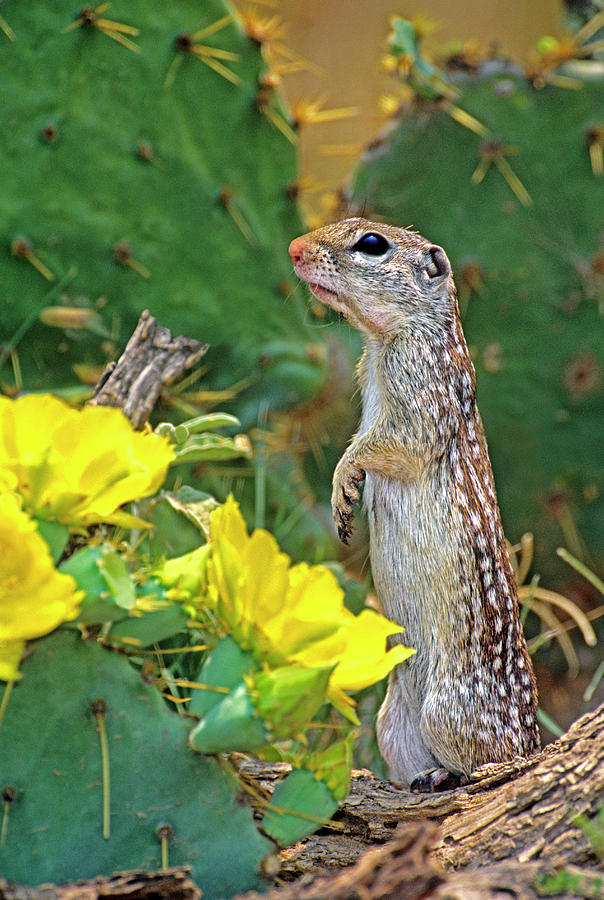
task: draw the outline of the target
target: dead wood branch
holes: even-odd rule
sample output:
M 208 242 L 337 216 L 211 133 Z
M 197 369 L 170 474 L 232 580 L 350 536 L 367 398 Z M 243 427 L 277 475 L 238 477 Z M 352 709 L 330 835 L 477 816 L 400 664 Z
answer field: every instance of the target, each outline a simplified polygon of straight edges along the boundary
M 187 337 L 173 337 L 168 329 L 159 325 L 148 311 L 144 311 L 120 359 L 115 363 L 110 363 L 103 374 L 90 401 L 90 405 L 101 405 L 121 408 L 136 429 L 141 429 L 146 422 L 160 394 L 162 388 L 170 384 L 179 376 L 198 362 L 207 351 L 209 346 Z

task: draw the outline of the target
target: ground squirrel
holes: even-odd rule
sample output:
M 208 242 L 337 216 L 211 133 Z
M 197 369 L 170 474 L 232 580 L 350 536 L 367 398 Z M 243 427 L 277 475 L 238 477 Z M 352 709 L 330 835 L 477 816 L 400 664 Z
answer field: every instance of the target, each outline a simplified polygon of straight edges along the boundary
M 361 483 L 369 522 L 371 566 L 375 588 L 385 615 L 405 627 L 404 641 L 418 652 L 392 672 L 377 722 L 379 747 L 395 778 L 418 790 L 439 790 L 462 783 L 476 766 L 532 753 L 539 748 L 536 684 L 519 617 L 515 582 L 504 537 L 485 438 L 475 399 L 475 374 L 462 331 L 450 263 L 444 251 L 413 232 L 355 217 L 320 229 L 292 241 L 289 250 L 296 271 L 319 300 L 344 315 L 364 335 L 365 349 L 357 369 L 364 403 L 360 428 L 334 471 L 332 507 L 340 538 L 347 543 Z

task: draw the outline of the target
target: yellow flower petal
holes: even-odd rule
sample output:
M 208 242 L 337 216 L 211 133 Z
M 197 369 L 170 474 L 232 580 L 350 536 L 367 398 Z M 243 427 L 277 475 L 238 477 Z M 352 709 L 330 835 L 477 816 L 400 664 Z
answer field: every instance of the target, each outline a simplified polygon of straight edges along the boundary
M 275 538 L 266 530 L 256 530 L 249 539 L 241 555 L 243 567 L 243 583 L 241 587 L 242 601 L 242 615 L 251 620 L 263 623 L 272 622 L 282 609 L 289 583 L 288 573 L 290 561 L 289 557 L 280 551 Z
M 386 638 L 391 635 L 398 634 L 402 631 L 400 626 L 388 620 L 373 610 L 365 609 L 357 617 L 352 617 L 345 631 L 346 646 L 329 683 L 336 689 L 357 691 L 382 679 L 396 665 L 411 656 L 415 651 L 398 643 L 386 653 Z
M 105 407 L 87 407 L 81 410 L 73 409 L 53 395 L 27 395 L 16 400 L 0 399 L 0 485 L 12 478 L 14 489 L 23 497 L 25 508 L 40 518 L 55 520 L 71 525 L 88 525 L 100 522 L 118 521 L 127 527 L 140 526 L 140 520 L 127 520 L 118 509 L 123 504 L 155 493 L 163 481 L 174 451 L 168 441 L 159 435 L 135 431 L 121 410 Z
M 47 634 L 64 621 L 74 619 L 77 615 L 85 592 L 75 590 L 76 584 L 72 577 L 58 572 L 54 567 L 48 546 L 39 534 L 36 524 L 21 508 L 20 498 L 12 493 L 0 493 L 0 545 L 3 551 L 0 557 L 0 647 L 4 648 L 3 656 L 5 671 L 10 669 L 16 657 L 16 644 Z
M 153 529 L 153 524 L 129 513 L 122 509 L 118 509 L 117 511 L 103 516 L 102 520 L 104 523 L 116 525 L 128 529 Z M 84 514 L 78 520 L 78 524 L 85 527 L 99 522 L 98 513 L 90 512 Z
M 22 677 L 18 670 L 19 663 L 25 648 L 25 641 L 0 641 L 0 680 L 10 681 L 16 680 Z
M 0 469 L 0 492 L 9 491 L 15 491 L 17 484 L 17 478 L 14 472 Z
M 215 587 L 217 599 L 217 611 L 225 623 L 232 628 L 236 628 L 241 622 L 241 611 L 240 586 L 243 569 L 240 556 L 233 545 L 226 538 L 222 537 L 212 543 L 212 552 L 208 561 L 207 570 L 208 581 Z
M 213 511 L 210 518 L 211 537 L 213 541 L 224 536 L 240 553 L 244 548 L 248 540 L 248 535 L 246 526 L 238 504 L 230 494 L 225 503 Z
M 341 624 L 336 630 L 326 638 L 307 644 L 291 654 L 291 659 L 310 667 L 320 667 L 339 662 L 346 651 L 347 645 L 347 626 Z M 343 610 L 342 621 L 347 621 L 348 617 L 355 618 L 347 610 Z
M 304 648 L 335 634 L 342 625 L 343 617 L 350 614 L 345 608 L 343 602 L 344 594 L 332 572 L 324 566 L 310 566 L 305 563 L 293 566 L 289 571 L 289 586 L 274 616 L 263 621 L 263 628 L 274 646 L 278 647 L 282 656 L 293 659 Z M 328 665 L 333 662 L 326 651 L 322 660 L 307 664 L 314 666 Z M 341 646 L 341 641 L 336 643 L 337 648 Z

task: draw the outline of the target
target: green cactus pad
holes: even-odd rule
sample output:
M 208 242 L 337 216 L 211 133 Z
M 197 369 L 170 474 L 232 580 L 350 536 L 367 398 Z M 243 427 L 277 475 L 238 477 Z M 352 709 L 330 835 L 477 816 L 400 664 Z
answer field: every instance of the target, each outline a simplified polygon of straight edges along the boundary
M 278 842 L 280 846 L 287 847 L 313 833 L 321 823 L 329 820 L 338 807 L 338 802 L 324 781 L 319 780 L 308 770 L 296 769 L 277 785 L 272 795 L 270 808 L 266 810 L 262 824 L 263 830 Z
M 230 636 L 223 637 L 205 659 L 195 680 L 200 683 L 213 687 L 233 689 L 241 682 L 242 676 L 250 674 L 257 666 L 251 653 L 242 649 Z M 200 717 L 205 716 L 211 708 L 219 704 L 225 697 L 224 692 L 200 689 L 194 691 L 189 707 L 189 712 Z
M 269 734 L 255 710 L 246 684 L 242 681 L 217 703 L 211 707 L 191 733 L 189 741 L 191 747 L 202 753 L 211 754 L 230 751 L 234 749 L 242 752 L 255 750 L 269 741 Z
M 114 2 L 102 17 L 140 30 L 130 38 L 139 52 L 123 46 L 95 25 L 75 27 L 81 12 L 70 0 L 57 0 L 51 4 L 12 4 L 5 15 L 17 38 L 13 43 L 0 34 L 1 101 L 5 139 L 2 158 L 3 188 L 0 199 L 0 295 L 3 309 L 1 342 L 16 351 L 27 390 L 74 384 L 73 364 L 101 365 L 128 337 L 145 307 L 172 331 L 209 341 L 209 387 L 220 388 L 247 378 L 248 387 L 237 406 L 244 421 L 254 417 L 258 398 L 274 407 L 305 399 L 321 385 L 323 369 L 305 350 L 312 337 L 304 301 L 293 277 L 286 246 L 303 229 L 288 187 L 295 179 L 295 149 L 258 108 L 259 75 L 265 68 L 259 49 L 234 21 L 196 42 L 238 56 L 221 64 L 237 76 L 235 85 L 187 49 L 187 39 L 232 11 L 222 0 L 177 0 L 169 4 L 150 4 L 140 0 Z M 50 327 L 38 318 L 49 305 L 90 308 L 86 328 Z M 12 384 L 14 374 L 5 351 L 0 379 Z M 98 322 L 110 343 L 103 351 Z
M 0 758 L 2 762 L 2 786 L 12 786 L 17 793 L 7 820 L 4 846 L 0 850 L 0 869 L 5 879 L 31 885 L 47 882 L 61 883 L 126 869 L 158 869 L 161 864 L 161 849 L 157 829 L 166 823 L 172 828 L 168 844 L 169 865 L 188 865 L 205 898 L 220 898 L 263 886 L 257 870 L 261 858 L 271 851 L 271 844 L 255 829 L 250 810 L 238 804 L 231 786 L 214 760 L 195 754 L 185 745 L 190 724 L 168 709 L 156 690 L 146 685 L 123 657 L 83 640 L 73 632 L 60 631 L 33 644 L 33 654 L 22 663 L 23 679 L 13 687 L 0 729 Z M 100 740 L 92 703 L 104 700 L 110 776 L 110 838 L 103 839 L 103 784 Z

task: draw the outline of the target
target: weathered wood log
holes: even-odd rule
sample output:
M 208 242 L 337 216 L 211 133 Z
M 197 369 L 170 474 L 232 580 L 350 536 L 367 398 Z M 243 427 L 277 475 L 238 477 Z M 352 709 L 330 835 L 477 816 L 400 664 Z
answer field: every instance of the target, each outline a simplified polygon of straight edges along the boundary
M 0 879 L 0 900 L 108 900 L 112 898 L 116 900 L 163 900 L 199 900 L 201 892 L 189 876 L 191 870 L 186 867 L 173 867 L 160 872 L 150 872 L 138 871 L 118 873 L 106 878 L 100 877 L 91 880 L 57 886 L 48 884 L 34 888 L 21 886 Z
M 143 427 L 160 395 L 162 388 L 170 384 L 179 376 L 198 362 L 208 350 L 209 345 L 184 336 L 174 337 L 168 329 L 158 324 L 148 311 L 144 311 L 122 355 L 117 362 L 110 363 L 105 370 L 90 401 L 90 405 L 101 405 L 121 408 L 137 430 Z
M 415 822 L 399 826 L 393 839 L 385 845 L 366 851 L 355 865 L 337 873 L 313 877 L 306 876 L 293 884 L 263 894 L 247 893 L 232 900 L 542 900 L 543 896 L 555 895 L 566 900 L 601 900 L 604 895 L 604 873 L 569 865 L 561 872 L 556 872 L 546 863 L 496 863 L 471 871 L 446 872 L 430 856 L 430 850 L 439 829 L 433 824 Z
M 532 758 L 479 768 L 466 788 L 430 795 L 413 794 L 364 770 L 354 774 L 350 794 L 336 817 L 335 829 L 328 827 L 283 853 L 281 878 L 298 880 L 284 892 L 276 891 L 268 895 L 275 900 L 314 897 L 336 897 L 337 882 L 326 882 L 325 892 L 318 883 L 309 894 L 304 880 L 309 874 L 353 866 L 367 849 L 391 841 L 396 828 L 396 844 L 383 846 L 379 866 L 383 866 L 389 853 L 398 858 L 401 840 L 409 843 L 410 835 L 404 831 L 427 819 L 440 826 L 436 837 L 431 837 L 431 860 L 441 878 L 444 893 L 425 893 L 418 896 L 451 897 L 492 896 L 497 896 L 497 884 L 506 885 L 515 882 L 510 897 L 537 897 L 535 879 L 571 866 L 584 891 L 592 880 L 597 887 L 597 858 L 585 832 L 573 821 L 578 813 L 593 818 L 604 802 L 604 705 L 579 719 L 564 736 Z M 282 764 L 269 766 L 251 760 L 239 761 L 242 773 L 270 792 L 286 768 Z M 363 893 L 361 880 L 356 894 L 352 889 L 356 875 L 350 869 L 344 880 L 350 892 L 342 896 L 377 897 L 388 894 Z M 461 893 L 482 883 L 485 893 Z M 594 866 L 594 872 L 582 872 L 577 866 Z M 444 891 L 457 884 L 456 894 Z M 599 883 L 604 885 L 604 872 Z
M 362 855 L 354 866 L 340 870 L 336 873 L 314 877 L 308 875 L 295 883 L 262 895 L 255 893 L 248 893 L 233 900 L 346 900 L 357 898 L 374 900 L 392 898 L 399 900 L 415 900 L 433 896 L 433 892 L 444 881 L 445 871 L 429 857 L 438 838 L 438 829 L 436 825 L 426 822 L 414 822 L 398 828 L 394 837 L 385 845 L 369 849 Z

